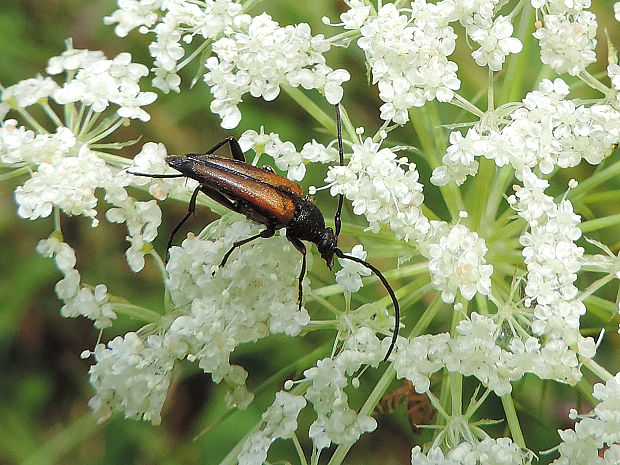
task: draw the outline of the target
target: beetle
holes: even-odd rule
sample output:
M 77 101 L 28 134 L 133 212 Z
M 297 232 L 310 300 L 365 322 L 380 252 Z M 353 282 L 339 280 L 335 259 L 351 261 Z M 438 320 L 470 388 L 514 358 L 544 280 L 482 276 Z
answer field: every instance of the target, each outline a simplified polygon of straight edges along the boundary
M 337 246 L 341 225 L 341 214 L 344 196 L 340 193 L 334 222 L 335 230 L 326 226 L 323 214 L 313 202 L 303 196 L 303 190 L 297 183 L 278 175 L 268 166 L 260 168 L 247 163 L 238 141 L 233 137 L 228 137 L 204 153 L 191 153 L 184 156 L 167 156 L 164 161 L 181 174 L 147 174 L 128 171 L 132 175 L 165 178 L 187 177 L 199 182 L 190 199 L 187 213 L 172 231 L 166 248 L 171 248 L 174 236 L 195 211 L 197 195 L 202 192 L 228 209 L 242 214 L 252 221 L 265 225 L 266 229 L 252 236 L 234 243 L 224 256 L 219 266 L 223 267 L 234 250 L 256 239 L 272 237 L 278 229 L 285 228 L 287 238 L 302 255 L 302 264 L 298 282 L 298 302 L 300 311 L 302 304 L 302 283 L 306 270 L 306 247 L 303 241 L 314 242 L 327 266 L 331 271 L 334 256 L 359 263 L 371 270 L 380 280 L 392 299 L 395 315 L 395 324 L 390 346 L 384 359 L 388 359 L 396 343 L 399 328 L 400 312 L 398 301 L 393 290 L 384 276 L 377 268 L 362 259 L 346 254 Z M 337 135 L 340 164 L 344 162 L 340 108 L 336 104 Z M 228 143 L 233 159 L 216 156 L 212 154 Z

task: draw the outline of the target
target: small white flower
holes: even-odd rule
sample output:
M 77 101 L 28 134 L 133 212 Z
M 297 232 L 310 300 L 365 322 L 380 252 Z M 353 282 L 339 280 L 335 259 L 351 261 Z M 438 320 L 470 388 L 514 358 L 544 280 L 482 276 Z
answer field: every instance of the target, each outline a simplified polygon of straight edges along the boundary
M 337 272 L 335 277 L 336 281 L 348 291 L 355 294 L 362 286 L 362 276 L 368 276 L 371 274 L 371 270 L 359 263 L 345 259 L 339 259 L 342 269 Z M 363 245 L 357 244 L 352 249 L 349 255 L 365 260 L 367 255 L 366 251 L 363 250 Z
M 310 162 L 327 163 L 339 160 L 338 159 L 338 150 L 334 147 L 329 146 L 327 147 L 317 142 L 313 139 L 311 142 L 305 143 L 299 155 L 304 159 Z
M 75 267 L 76 263 L 76 257 L 75 252 L 67 243 L 60 242 L 56 237 L 52 236 L 47 239 L 40 240 L 36 247 L 38 253 L 45 257 L 50 257 L 54 256 L 57 267 L 61 272 L 65 273 Z
M 130 268 L 135 272 L 140 271 L 144 266 L 144 253 L 145 255 L 144 243 L 153 241 L 157 235 L 157 229 L 161 222 L 162 218 L 161 211 L 157 203 L 153 200 L 146 202 L 139 202 L 128 196 L 121 200 L 118 196 L 110 195 L 106 195 L 106 199 L 117 207 L 109 209 L 106 213 L 106 217 L 110 222 L 119 223 L 126 223 L 128 232 L 127 240 L 132 244 L 126 253 Z
M 179 172 L 171 168 L 165 161 L 167 154 L 166 147 L 160 143 L 149 142 L 144 145 L 139 153 L 133 158 L 133 166 L 129 167 L 129 171 L 144 174 L 179 174 Z M 132 184 L 139 186 L 149 185 L 149 191 L 157 200 L 165 200 L 170 193 L 176 195 L 185 194 L 189 191 L 193 191 L 197 186 L 197 182 L 193 180 L 185 178 L 172 179 L 160 178 L 151 178 L 147 176 L 135 176 L 129 175 Z
M 459 185 L 463 184 L 468 176 L 474 176 L 478 171 L 479 162 L 475 160 L 476 156 L 484 155 L 487 151 L 486 140 L 477 132 L 475 128 L 470 128 L 464 138 L 459 131 L 452 132 L 449 137 L 450 145 L 442 159 L 443 164 L 433 170 L 431 181 L 434 185 L 442 186 L 452 181 Z
M 479 66 L 487 66 L 493 71 L 500 71 L 507 55 L 511 53 L 519 53 L 523 47 L 519 39 L 511 37 L 513 30 L 513 26 L 509 19 L 503 16 L 499 16 L 493 21 L 481 18 L 468 28 L 466 33 L 481 46 L 471 54 Z
M 544 16 L 544 26 L 532 34 L 538 39 L 541 47 L 541 58 L 542 62 L 552 67 L 556 72 L 561 73 L 567 72 L 571 75 L 576 75 L 597 59 L 594 50 L 597 42 L 595 38 L 597 26 L 595 15 L 588 11 L 581 11 L 570 18 L 566 16 L 549 14 Z
M 328 447 L 332 443 L 351 443 L 357 441 L 362 433 L 373 431 L 378 426 L 374 418 L 366 415 L 359 415 L 348 406 L 348 397 L 344 390 L 347 385 L 347 379 L 344 371 L 354 369 L 350 364 L 344 365 L 337 360 L 327 358 L 318 361 L 315 367 L 310 368 L 304 372 L 304 377 L 312 383 L 306 392 L 305 396 L 313 405 L 318 417 L 310 426 L 309 435 L 312 439 L 315 447 L 321 449 Z M 347 356 L 342 353 L 343 360 L 348 360 Z M 365 359 L 361 358 L 358 362 L 363 363 Z M 376 353 L 371 355 L 376 358 Z
M 486 263 L 484 256 L 487 250 L 484 240 L 461 224 L 451 225 L 442 222 L 432 221 L 432 229 L 421 252 L 429 258 L 428 269 L 431 274 L 433 286 L 442 292 L 442 299 L 448 303 L 453 302 L 458 290 L 465 299 L 471 300 L 477 292 L 483 295 L 489 295 L 491 283 L 490 277 L 493 272 L 493 266 Z
M 362 25 L 368 16 L 371 8 L 369 5 L 365 5 L 361 0 L 350 0 L 349 5 L 350 9 L 344 13 L 340 14 L 340 18 L 344 24 L 344 29 L 359 29 Z
M 103 18 L 104 23 L 108 25 L 117 23 L 114 30 L 119 37 L 125 37 L 132 30 L 138 27 L 143 26 L 151 27 L 158 20 L 159 16 L 155 11 L 161 7 L 162 0 L 119 0 L 118 3 L 119 8 L 110 15 Z
M 100 51 L 96 51 L 73 49 L 69 43 L 68 49 L 59 56 L 51 58 L 48 62 L 46 72 L 51 75 L 59 74 L 65 71 L 76 71 L 81 68 L 88 68 L 105 59 L 105 55 Z
M 58 89 L 58 85 L 49 77 L 44 78 L 38 75 L 38 77 L 24 80 L 15 85 L 5 88 L 2 92 L 2 101 L 21 108 L 25 108 L 49 97 Z

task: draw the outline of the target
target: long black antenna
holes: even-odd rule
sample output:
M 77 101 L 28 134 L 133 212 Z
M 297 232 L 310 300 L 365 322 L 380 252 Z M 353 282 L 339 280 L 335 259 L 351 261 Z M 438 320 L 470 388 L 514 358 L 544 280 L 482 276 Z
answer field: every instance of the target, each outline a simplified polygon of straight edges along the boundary
M 387 361 L 395 346 L 398 335 L 400 322 L 400 310 L 398 301 L 393 290 L 384 276 L 376 267 L 365 261 L 356 257 L 344 254 L 337 246 L 334 251 L 339 258 L 346 259 L 362 264 L 373 272 L 381 281 L 391 298 L 393 303 L 395 314 L 395 325 L 390 346 L 383 361 Z M 342 125 L 339 104 L 336 104 L 337 140 L 338 140 L 339 160 L 340 166 L 344 166 L 344 153 L 342 133 Z M 341 228 L 341 214 L 344 198 L 344 193 L 339 195 L 338 205 L 334 221 L 335 225 L 336 245 Z
M 398 335 L 400 322 L 400 313 L 399 304 L 394 292 L 387 280 L 379 270 L 368 262 L 354 256 L 344 254 L 339 248 L 335 248 L 334 253 L 335 251 L 336 256 L 342 259 L 347 259 L 361 264 L 370 269 L 381 281 L 391 298 L 393 303 L 395 315 L 395 324 L 391 343 L 387 352 L 383 361 L 387 361 L 395 346 Z
M 337 131 L 337 135 L 339 155 L 339 160 L 340 166 L 344 166 L 344 152 L 342 135 L 342 131 L 341 116 L 340 111 L 339 104 L 335 104 L 336 112 Z M 335 229 L 336 243 L 341 229 L 341 213 L 343 205 L 344 199 L 344 194 L 339 194 L 338 205 L 334 221 L 335 225 Z

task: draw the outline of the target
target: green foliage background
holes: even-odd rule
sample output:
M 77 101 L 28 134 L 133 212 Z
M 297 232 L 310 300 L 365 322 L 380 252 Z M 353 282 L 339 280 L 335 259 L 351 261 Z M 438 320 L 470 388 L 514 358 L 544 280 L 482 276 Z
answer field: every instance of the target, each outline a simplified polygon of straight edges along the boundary
M 0 464 L 142 464 L 219 463 L 258 419 L 278 385 L 268 379 L 283 364 L 306 357 L 315 358 L 328 354 L 329 343 L 309 337 L 293 342 L 283 337 L 247 347 L 235 355 L 250 372 L 250 389 L 259 389 L 257 399 L 247 411 L 226 415 L 222 389 L 189 363 L 178 367 L 160 427 L 124 419 L 119 414 L 104 425 L 96 425 L 86 405 L 92 393 L 88 380 L 89 361 L 78 358 L 82 350 L 94 347 L 98 336 L 89 321 L 62 319 L 53 286 L 62 277 L 50 260 L 39 257 L 33 249 L 39 239 L 47 237 L 52 229 L 52 218 L 32 222 L 18 219 L 12 192 L 21 179 L 0 183 L 0 407 Z M 64 51 L 64 38 L 73 37 L 74 47 L 102 50 L 109 58 L 129 49 L 137 62 L 148 63 L 147 47 L 151 37 L 133 33 L 121 40 L 100 20 L 115 9 L 115 2 L 76 0 L 1 0 L 0 5 L 0 81 L 5 87 L 43 72 L 48 59 Z M 86 283 L 106 283 L 112 295 L 129 296 L 144 305 L 160 308 L 162 291 L 156 268 L 150 264 L 138 276 L 130 272 L 124 260 L 125 243 L 122 228 L 103 222 L 94 230 L 85 219 L 63 219 L 64 239 L 77 250 L 78 267 Z M 116 134 L 119 138 L 163 142 L 171 153 L 199 152 L 227 135 L 209 110 L 210 93 L 200 82 L 189 92 L 161 97 L 147 109 L 153 120 L 147 124 L 135 123 Z M 569 388 L 528 377 L 515 398 L 527 443 L 536 451 L 552 447 L 559 441 L 553 426 L 566 428 L 571 425 L 559 423 L 569 408 L 581 402 Z M 242 107 L 243 121 L 233 134 L 238 136 L 246 129 L 257 129 L 262 125 L 298 146 L 309 139 L 326 137 L 307 114 L 283 93 L 275 102 L 267 103 L 248 97 Z M 410 447 L 421 439 L 413 435 L 400 409 L 400 415 L 382 416 L 377 432 L 365 436 L 353 449 L 344 463 L 410 464 Z M 377 90 L 368 91 L 360 51 L 332 49 L 327 61 L 334 67 L 348 68 L 353 80 L 345 85 L 344 103 L 356 126 L 365 125 L 370 133 L 379 127 Z M 281 0 L 258 4 L 282 24 L 309 22 L 314 34 L 330 31 L 320 22 L 323 15 L 336 19 L 343 2 L 324 0 Z M 455 59 L 466 72 L 459 72 L 466 95 L 474 95 L 486 78 L 486 70 L 471 65 L 470 51 L 461 43 Z M 601 31 L 606 27 L 617 45 L 620 41 L 618 25 L 610 14 L 612 1 L 594 1 Z M 164 207 L 164 222 L 159 231 L 168 231 L 187 206 L 170 200 Z M 601 357 L 612 361 L 618 353 L 617 333 L 609 331 Z M 122 320 L 103 336 L 106 341 L 135 327 L 135 322 Z M 527 90 L 538 77 L 525 62 L 518 77 Z M 189 228 L 195 231 L 212 217 L 202 208 Z M 297 456 L 288 443 L 274 446 L 274 456 Z M 409 126 L 393 134 L 411 144 L 417 142 Z M 311 278 L 326 281 L 334 279 L 318 263 Z M 499 401 L 484 412 L 490 419 L 504 416 Z M 431 170 L 420 157 L 414 158 L 425 180 Z M 605 242 L 616 244 L 619 230 L 605 230 Z M 606 60 L 606 44 L 599 40 L 598 56 Z M 617 205 L 602 206 L 605 215 L 617 211 Z M 322 184 L 319 173 L 303 184 Z M 161 251 L 165 246 L 165 233 L 155 245 Z M 429 201 L 434 202 L 431 185 L 424 193 Z M 130 157 L 139 150 L 131 146 L 123 151 Z M 187 83 L 195 67 L 184 75 Z M 505 96 L 520 100 L 522 95 Z

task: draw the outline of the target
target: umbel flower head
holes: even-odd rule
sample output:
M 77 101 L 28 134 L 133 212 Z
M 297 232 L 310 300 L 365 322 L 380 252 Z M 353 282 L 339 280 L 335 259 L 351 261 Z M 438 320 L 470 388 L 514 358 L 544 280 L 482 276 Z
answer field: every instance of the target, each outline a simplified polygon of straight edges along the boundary
M 614 202 L 618 169 L 614 150 L 620 142 L 620 72 L 616 30 L 603 35 L 588 1 L 392 1 L 344 0 L 339 22 L 284 24 L 274 2 L 219 0 L 118 0 L 118 9 L 104 19 L 120 37 L 138 33 L 151 38 L 148 65 L 135 63 L 128 52 L 109 59 L 101 52 L 72 48 L 49 61 L 46 73 L 2 89 L 0 108 L 0 163 L 20 181 L 15 193 L 17 215 L 26 220 L 49 220 L 51 232 L 35 246 L 40 255 L 53 259 L 62 275 L 55 288 L 63 317 L 88 317 L 101 336 L 82 356 L 93 359 L 89 378 L 95 391 L 89 405 L 100 422 L 117 413 L 156 424 L 166 421 L 165 405 L 181 364 L 192 363 L 222 386 L 227 407 L 245 409 L 253 402 L 260 374 L 253 361 L 268 357 L 270 342 L 277 341 L 277 356 L 268 362 L 270 397 L 257 399 L 265 405 L 226 460 L 246 465 L 280 461 L 318 464 L 329 453 L 332 465 L 342 463 L 349 448 L 379 428 L 384 419 L 373 408 L 403 401 L 412 427 L 426 430 L 410 444 L 412 465 L 530 464 L 544 441 L 555 465 L 618 463 L 619 376 L 595 359 L 598 346 L 617 334 L 619 262 L 615 239 L 619 221 Z M 391 304 L 368 267 L 345 258 L 330 275 L 308 242 L 307 272 L 300 283 L 301 255 L 284 230 L 249 241 L 272 223 L 253 208 L 261 201 L 277 212 L 267 186 L 231 171 L 244 193 L 231 192 L 217 182 L 188 180 L 167 164 L 168 151 L 162 141 L 126 142 L 117 140 L 116 130 L 132 120 L 150 121 L 146 108 L 157 97 L 140 82 L 147 77 L 160 92 L 191 93 L 193 86 L 207 86 L 211 98 L 200 107 L 215 114 L 223 128 L 254 125 L 235 132 L 247 162 L 265 169 L 265 179 L 275 182 L 275 172 L 310 189 L 330 228 L 335 207 L 324 203 L 330 196 L 344 198 L 339 246 L 346 254 L 377 266 L 393 286 L 403 314 L 397 323 Z M 91 283 L 81 269 L 84 252 L 62 235 L 64 216 L 84 217 L 92 227 L 100 227 L 101 207 L 108 222 L 126 227 L 126 263 L 133 272 L 156 267 L 164 290 L 161 308 L 143 308 L 130 296 L 119 296 L 111 284 Z M 576 423 L 571 429 L 554 423 L 561 414 L 537 400 L 555 383 L 578 392 L 594 410 L 563 415 Z M 154 245 L 162 219 L 159 202 L 169 198 L 191 203 L 164 261 Z M 207 206 L 223 216 L 181 239 L 192 212 Z M 287 102 L 282 129 L 264 114 L 275 99 Z M 279 457 L 275 441 L 292 441 L 299 458 Z M 255 97 L 262 99 L 258 124 L 249 115 Z M 607 63 L 597 63 L 597 45 L 607 44 Z M 396 323 L 401 324 L 394 349 L 385 361 Z M 341 124 L 325 109 L 339 103 Z M 527 422 L 533 409 L 541 410 L 535 429 Z M 422 421 L 414 414 L 420 404 L 431 412 Z M 311 118 L 298 121 L 292 102 Z M 118 156 L 113 149 L 132 151 L 133 160 Z M 531 434 L 546 429 L 551 439 Z M 284 137 L 296 125 L 302 133 Z M 395 384 L 407 380 L 407 393 Z M 192 65 L 193 80 L 184 82 Z

